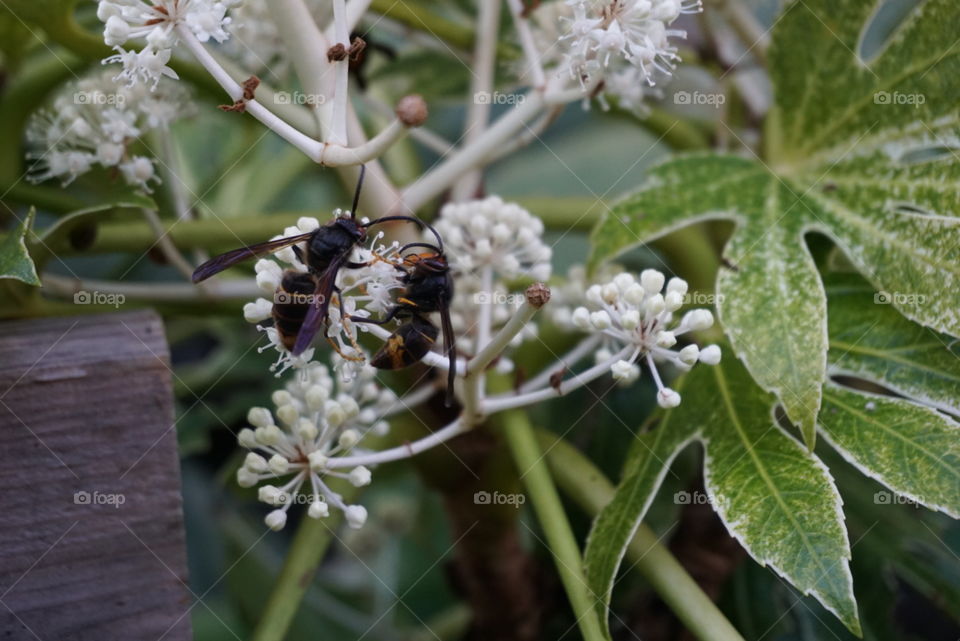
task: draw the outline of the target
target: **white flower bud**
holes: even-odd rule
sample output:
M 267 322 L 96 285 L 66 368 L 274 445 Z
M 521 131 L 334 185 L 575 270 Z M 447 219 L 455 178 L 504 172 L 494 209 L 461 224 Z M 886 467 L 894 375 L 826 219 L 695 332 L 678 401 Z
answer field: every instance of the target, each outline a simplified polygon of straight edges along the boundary
M 651 296 L 646 303 L 646 312 L 649 317 L 659 316 L 665 309 L 665 298 L 660 294 L 658 293 Z
M 287 493 L 275 486 L 271 485 L 264 485 L 259 488 L 258 493 L 258 500 L 271 505 L 282 505 L 287 501 L 288 497 Z
M 681 402 L 681 398 L 679 394 L 670 388 L 663 388 L 658 392 L 657 397 L 658 404 L 663 408 L 673 408 L 678 406 Z
M 292 403 L 278 407 L 276 414 L 277 416 L 284 425 L 293 427 L 299 418 L 299 413 L 296 407 Z
M 636 328 L 640 325 L 640 314 L 638 310 L 630 309 L 620 315 L 620 324 L 623 329 L 628 330 L 632 330 Z
M 275 390 L 271 396 L 271 400 L 276 407 L 280 407 L 289 404 L 293 404 L 293 396 L 286 390 Z
M 365 523 L 367 519 L 367 511 L 362 505 L 352 505 L 346 507 L 344 511 L 345 517 L 350 528 L 357 529 L 361 528 Z
M 324 408 L 329 396 L 327 389 L 320 385 L 311 385 L 308 389 L 305 395 L 305 400 L 308 408 L 312 411 L 318 411 Z
M 677 340 L 673 332 L 664 330 L 657 334 L 656 345 L 665 348 L 669 348 L 676 344 Z
M 662 272 L 654 269 L 645 269 L 640 276 L 640 282 L 644 290 L 650 294 L 655 294 L 660 292 L 664 284 L 665 278 Z
M 257 298 L 254 302 L 246 303 L 243 308 L 244 319 L 248 322 L 253 323 L 260 322 L 268 318 L 272 315 L 273 306 L 271 302 L 263 298 Z
M 326 471 L 329 459 L 323 452 L 316 450 L 307 455 L 311 471 L 321 473 Z
M 247 488 L 255 486 L 259 480 L 259 476 L 244 466 L 237 470 L 236 478 L 238 485 L 243 488 Z
M 264 457 L 254 452 L 249 452 L 245 458 L 243 467 L 254 473 L 265 473 L 269 469 L 267 461 Z
M 253 427 L 264 427 L 275 424 L 274 423 L 273 417 L 268 409 L 261 407 L 253 407 L 248 411 L 247 420 Z
M 255 264 L 257 286 L 262 290 L 272 295 L 274 294 L 279 286 L 282 279 L 282 270 L 278 264 L 272 260 L 262 259 Z
M 618 299 L 620 295 L 620 292 L 617 286 L 613 283 L 608 283 L 602 287 L 602 300 L 608 304 L 613 305 Z
M 104 31 L 104 40 L 107 45 L 111 47 L 124 44 L 128 38 L 130 33 L 130 25 L 118 15 L 112 15 L 107 19 Z
M 300 217 L 297 222 L 297 227 L 300 233 L 306 233 L 311 232 L 319 228 L 320 224 L 317 218 L 313 217 Z
M 267 527 L 274 531 L 278 531 L 282 530 L 286 523 L 287 515 L 283 509 L 278 509 L 268 513 L 264 520 Z
M 344 449 L 350 449 L 359 442 L 360 438 L 359 434 L 356 430 L 348 429 L 342 432 L 338 440 L 338 444 Z
M 265 427 L 258 428 L 254 431 L 257 442 L 265 446 L 273 446 L 279 443 L 283 438 L 283 433 L 281 429 L 275 425 L 269 425 Z
M 669 290 L 664 298 L 666 311 L 672 312 L 682 307 L 684 300 L 684 296 L 675 291 L 669 292 Z
M 270 458 L 268 462 L 270 469 L 274 474 L 279 475 L 286 474 L 289 470 L 290 463 L 287 458 L 279 454 L 275 454 Z
M 708 329 L 713 325 L 714 319 L 712 314 L 709 310 L 703 309 L 694 309 L 685 314 L 681 322 L 682 327 L 695 331 Z
M 685 296 L 688 290 L 688 285 L 686 281 L 677 277 L 675 277 L 670 279 L 667 285 L 667 293 L 677 292 L 681 297 Z
M 335 428 L 343 424 L 347 419 L 347 415 L 340 403 L 333 401 L 328 401 L 325 410 L 325 418 L 330 425 Z
M 590 330 L 590 311 L 585 307 L 578 307 L 573 312 L 571 319 L 573 325 L 582 330 Z
M 635 305 L 639 305 L 643 300 L 646 293 L 643 287 L 638 283 L 634 283 L 628 287 L 624 294 L 624 299 L 628 304 Z
M 362 487 L 370 484 L 372 476 L 370 470 L 363 466 L 359 466 L 350 471 L 348 479 L 351 484 L 356 487 Z
M 315 423 L 307 418 L 300 418 L 297 423 L 296 432 L 300 439 L 306 442 L 310 442 L 317 438 L 319 432 Z
M 237 440 L 239 445 L 247 449 L 255 449 L 258 445 L 254 431 L 249 428 L 242 428 L 238 434 Z
M 481 259 L 488 259 L 492 254 L 492 247 L 488 239 L 482 238 L 476 242 L 474 250 L 476 256 Z
M 325 501 L 321 500 L 314 500 L 310 505 L 308 512 L 308 516 L 315 519 L 324 518 L 329 515 L 329 507 Z
M 621 359 L 611 366 L 611 371 L 612 375 L 615 380 L 622 381 L 630 379 L 632 375 L 633 366 L 630 362 Z
M 360 410 L 358 403 L 352 396 L 342 396 L 338 398 L 339 404 L 346 414 L 347 418 L 354 418 L 359 414 Z
M 700 351 L 697 345 L 692 344 L 684 347 L 678 353 L 679 360 L 690 367 L 696 363 L 700 355 Z
M 599 285 L 592 285 L 586 290 L 585 297 L 587 302 L 595 306 L 599 306 L 603 304 L 602 289 Z
M 605 310 L 601 310 L 590 314 L 590 321 L 594 328 L 601 331 L 610 328 L 612 324 L 609 314 Z
M 719 346 L 715 345 L 709 345 L 702 349 L 699 354 L 699 361 L 709 365 L 717 365 L 721 360 L 721 350 Z
M 623 272 L 614 277 L 613 282 L 621 292 L 625 292 L 629 289 L 631 285 L 635 284 L 636 280 L 633 275 L 627 272 Z

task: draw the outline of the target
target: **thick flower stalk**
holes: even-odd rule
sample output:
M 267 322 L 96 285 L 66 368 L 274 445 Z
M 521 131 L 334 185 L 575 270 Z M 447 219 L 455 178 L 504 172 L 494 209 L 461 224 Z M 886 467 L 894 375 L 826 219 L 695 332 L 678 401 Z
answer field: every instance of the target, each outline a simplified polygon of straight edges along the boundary
M 609 368 L 614 378 L 626 386 L 640 377 L 639 361 L 646 361 L 658 389 L 657 401 L 664 408 L 676 407 L 681 401 L 679 394 L 663 384 L 655 362 L 667 362 L 685 372 L 699 361 L 711 365 L 719 363 L 721 355 L 719 347 L 714 344 L 703 348 L 691 343 L 675 351 L 679 337 L 686 333 L 710 328 L 714 321 L 712 313 L 705 309 L 694 309 L 687 312 L 676 322 L 673 315 L 683 306 L 688 284 L 680 278 L 672 278 L 665 284 L 665 275 L 654 269 L 646 269 L 640 275 L 639 281 L 630 273 L 621 273 L 603 285 L 593 285 L 586 290 L 586 305 L 578 307 L 572 312 L 571 321 L 574 326 L 584 331 L 601 334 L 603 347 L 597 354 L 598 363 L 608 362 L 614 354 L 627 353 L 626 357 L 614 359 Z
M 181 105 L 187 103 L 188 91 L 177 84 L 165 82 L 152 92 L 141 86 L 125 86 L 114 81 L 110 72 L 101 72 L 70 84 L 55 97 L 51 109 L 38 112 L 33 118 L 27 130 L 27 142 L 31 150 L 27 157 L 36 161 L 31 167 L 30 178 L 34 183 L 57 177 L 65 185 L 97 166 L 118 171 L 129 184 L 150 192 L 150 183 L 159 181 L 152 158 L 135 153 L 133 148 L 138 139 L 150 131 L 165 131 L 173 121 L 191 112 Z
M 253 487 L 264 481 L 271 481 L 258 487 L 258 499 L 276 508 L 264 518 L 268 527 L 277 530 L 284 528 L 290 506 L 296 503 L 307 504 L 310 518 L 322 518 L 329 515 L 330 506 L 342 510 L 349 525 L 354 528 L 362 527 L 368 514 L 362 505 L 349 505 L 323 481 L 327 477 L 344 478 L 357 488 L 371 483 L 371 472 L 366 466 L 358 465 L 347 471 L 327 468 L 331 458 L 353 452 L 362 453 L 362 440 L 369 434 L 384 435 L 389 429 L 388 423 L 382 418 L 397 402 L 396 395 L 375 383 L 375 371 L 370 367 L 362 367 L 348 384 L 334 376 L 326 366 L 313 362 L 272 397 L 274 412 L 258 406 L 248 412 L 249 428 L 244 428 L 238 435 L 239 444 L 250 451 L 237 474 L 237 482 L 243 487 Z

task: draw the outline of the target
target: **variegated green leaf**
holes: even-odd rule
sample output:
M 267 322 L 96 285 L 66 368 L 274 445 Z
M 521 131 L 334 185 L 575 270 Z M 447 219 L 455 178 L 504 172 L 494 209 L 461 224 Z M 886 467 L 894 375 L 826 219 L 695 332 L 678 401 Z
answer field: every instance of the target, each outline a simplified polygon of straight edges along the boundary
M 587 578 L 595 592 L 609 598 L 623 551 L 644 515 L 674 455 L 692 440 L 700 440 L 705 448 L 705 484 L 712 503 L 729 530 L 759 563 L 770 567 L 805 594 L 814 596 L 856 634 L 860 630 L 849 567 L 850 547 L 844 527 L 840 496 L 826 467 L 810 452 L 777 425 L 772 414 L 777 399 L 759 388 L 737 358 L 727 358 L 717 367 L 698 366 L 682 381 L 683 404 L 667 413 L 654 432 L 641 436 L 625 469 L 624 477 L 612 501 L 598 516 L 588 541 L 585 557 Z
M 842 455 L 865 474 L 879 481 L 895 492 L 933 509 L 942 511 L 956 518 L 960 516 L 960 425 L 937 411 L 900 399 L 864 393 L 829 384 L 824 391 L 824 407 L 819 420 L 821 432 Z
M 27 284 L 37 286 L 41 284 L 33 262 L 28 252 L 24 239 L 31 227 L 36 212 L 31 208 L 21 222 L 0 240 L 0 279 L 15 279 Z
M 903 317 L 892 305 L 888 295 L 878 293 L 858 276 L 833 274 L 827 280 L 828 312 L 830 349 L 828 355 L 830 373 L 859 377 L 881 385 L 917 401 L 960 416 L 960 341 L 920 326 Z
M 738 224 L 724 252 L 730 266 L 722 270 L 717 282 L 720 317 L 735 349 L 759 385 L 779 397 L 790 419 L 799 426 L 809 447 L 813 444 L 821 388 L 826 376 L 826 304 L 823 288 L 804 243 L 804 234 L 815 231 L 830 236 L 877 290 L 887 293 L 893 306 L 909 318 L 941 332 L 960 335 L 960 159 L 957 131 L 960 118 L 960 47 L 955 46 L 960 16 L 952 0 L 927 0 L 919 4 L 867 61 L 857 54 L 878 3 L 855 0 L 799 0 L 790 4 L 775 25 L 770 55 L 776 103 L 765 128 L 765 158 L 746 159 L 717 156 L 682 157 L 656 168 L 641 188 L 618 203 L 593 231 L 593 264 L 685 225 L 709 218 L 730 218 Z

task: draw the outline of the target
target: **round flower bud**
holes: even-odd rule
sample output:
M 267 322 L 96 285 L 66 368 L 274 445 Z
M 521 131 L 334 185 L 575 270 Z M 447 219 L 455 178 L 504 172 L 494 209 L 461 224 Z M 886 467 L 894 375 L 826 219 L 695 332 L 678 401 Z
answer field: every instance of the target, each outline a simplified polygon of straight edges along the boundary
M 673 408 L 678 406 L 681 402 L 681 398 L 679 394 L 670 388 L 663 388 L 658 392 L 657 397 L 658 404 L 663 408 Z
M 646 307 L 647 315 L 651 317 L 656 316 L 663 312 L 665 309 L 665 298 L 660 294 L 658 293 L 651 296 L 647 302 Z
M 639 305 L 643 300 L 646 293 L 644 288 L 638 283 L 634 283 L 628 287 L 624 293 L 624 300 L 631 305 Z
M 247 488 L 255 486 L 259 480 L 258 475 L 245 467 L 241 467 L 237 471 L 236 477 L 238 485 L 243 488 Z
M 612 375 L 615 380 L 626 380 L 630 378 L 632 374 L 633 365 L 629 362 L 621 359 L 611 366 L 611 371 Z
M 281 422 L 287 426 L 293 426 L 299 418 L 299 413 L 296 407 L 292 404 L 288 404 L 279 406 L 276 413 Z
M 372 476 L 370 470 L 363 466 L 359 466 L 350 471 L 348 479 L 351 484 L 356 487 L 362 487 L 370 484 Z
M 247 414 L 247 420 L 253 427 L 265 427 L 269 425 L 273 425 L 274 421 L 270 411 L 262 407 L 252 407 Z
M 359 442 L 360 438 L 359 434 L 356 430 L 348 429 L 342 432 L 338 440 L 338 444 L 345 449 L 350 449 Z
M 287 494 L 278 487 L 271 485 L 263 485 L 258 490 L 258 500 L 271 505 L 283 505 L 287 499 Z
M 600 330 L 608 329 L 612 324 L 609 314 L 604 309 L 591 314 L 590 319 L 591 323 L 595 329 Z
M 699 354 L 699 361 L 709 365 L 717 365 L 721 360 L 721 350 L 719 346 L 715 345 L 708 345 L 701 350 Z
M 620 296 L 620 289 L 613 283 L 608 283 L 602 287 L 601 293 L 603 301 L 611 305 L 615 304 Z
M 697 345 L 692 344 L 686 346 L 679 351 L 678 356 L 681 362 L 689 366 L 695 365 L 700 355 L 700 351 Z
M 266 459 L 262 456 L 254 452 L 249 452 L 244 459 L 244 467 L 254 473 L 264 473 L 268 471 L 268 464 Z
M 342 396 L 337 400 L 344 411 L 348 419 L 355 417 L 359 414 L 360 410 L 358 403 L 352 396 Z
M 293 404 L 293 396 L 286 390 L 275 390 L 271 396 L 271 400 L 276 407 L 280 407 L 284 405 Z
M 257 428 L 255 431 L 255 437 L 258 442 L 259 443 L 266 446 L 273 446 L 280 442 L 283 438 L 283 432 L 275 425 L 267 425 L 269 426 Z
M 585 307 L 578 307 L 573 312 L 571 318 L 572 324 L 576 327 L 583 330 L 590 330 L 590 311 Z
M 329 514 L 329 507 L 325 501 L 321 500 L 314 500 L 308 509 L 308 516 L 315 519 L 327 517 Z
M 640 314 L 638 310 L 631 309 L 622 313 L 620 317 L 620 324 L 623 329 L 628 330 L 632 330 L 636 328 L 640 325 Z
M 340 403 L 333 401 L 328 401 L 326 405 L 325 414 L 325 418 L 330 425 L 335 428 L 343 424 L 347 419 L 347 415 Z
M 677 277 L 675 277 L 670 279 L 667 285 L 667 293 L 677 292 L 681 297 L 685 296 L 688 290 L 688 285 L 686 281 Z
M 402 97 L 398 102 L 396 106 L 395 112 L 401 123 L 408 127 L 417 127 L 423 124 L 428 116 L 428 107 L 423 97 L 417 94 L 413 94 Z
M 288 472 L 290 464 L 289 460 L 285 457 L 279 454 L 275 454 L 269 459 L 268 463 L 271 471 L 278 476 Z
M 613 282 L 621 292 L 626 292 L 630 287 L 632 285 L 636 283 L 636 279 L 628 272 L 623 272 L 614 277 Z
M 669 292 L 669 290 L 664 298 L 665 304 L 665 309 L 670 312 L 676 311 L 678 309 L 684 304 L 684 297 L 678 292 L 675 291 Z
M 603 302 L 602 293 L 602 288 L 598 285 L 591 285 L 586 291 L 585 298 L 588 303 L 597 306 L 601 306 Z
M 312 232 L 319 228 L 320 224 L 317 218 L 313 217 L 300 217 L 297 222 L 297 227 L 300 233 L 305 233 Z
M 318 429 L 315 423 L 305 418 L 300 418 L 297 423 L 296 431 L 301 440 L 306 441 L 312 441 L 318 437 Z
M 267 527 L 274 531 L 282 530 L 286 523 L 287 517 L 286 512 L 282 509 L 278 509 L 268 513 L 264 520 Z
M 253 302 L 245 304 L 243 308 L 244 319 L 248 322 L 255 323 L 265 320 L 271 316 L 273 307 L 271 302 L 263 298 L 259 298 Z
M 664 284 L 665 278 L 662 272 L 654 269 L 647 269 L 640 273 L 640 282 L 644 290 L 650 294 L 655 294 L 661 291 Z
M 708 310 L 704 309 L 694 309 L 685 314 L 680 325 L 694 331 L 707 329 L 711 327 L 714 321 L 712 313 Z
M 367 519 L 367 511 L 362 505 L 352 505 L 346 507 L 344 511 L 345 517 L 350 528 L 357 529 L 361 528 L 365 523 Z
M 258 445 L 254 431 L 249 428 L 242 428 L 238 434 L 237 440 L 239 445 L 247 449 L 255 449 Z
M 673 332 L 664 330 L 658 333 L 656 341 L 657 346 L 665 348 L 669 348 L 676 344 L 677 340 Z
M 319 411 L 323 408 L 329 396 L 327 389 L 320 385 L 311 385 L 308 389 L 305 395 L 307 406 L 311 411 Z

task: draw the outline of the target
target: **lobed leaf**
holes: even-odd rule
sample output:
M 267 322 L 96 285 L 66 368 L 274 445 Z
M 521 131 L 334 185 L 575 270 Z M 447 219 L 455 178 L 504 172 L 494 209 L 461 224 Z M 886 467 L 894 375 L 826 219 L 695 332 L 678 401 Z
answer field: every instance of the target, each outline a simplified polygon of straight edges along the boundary
M 14 279 L 30 285 L 37 286 L 41 284 L 33 262 L 28 252 L 24 239 L 31 227 L 35 216 L 35 211 L 32 207 L 28 213 L 18 225 L 0 241 L 0 279 Z

